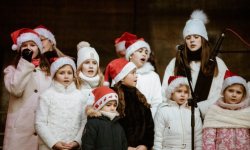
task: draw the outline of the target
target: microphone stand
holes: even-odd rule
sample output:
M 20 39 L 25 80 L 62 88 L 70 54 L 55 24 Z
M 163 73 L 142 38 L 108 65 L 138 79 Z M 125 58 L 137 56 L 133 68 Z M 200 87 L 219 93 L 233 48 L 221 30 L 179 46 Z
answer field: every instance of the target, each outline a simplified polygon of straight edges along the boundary
M 192 98 L 190 99 L 188 99 L 188 105 L 191 106 L 191 120 L 192 136 L 192 150 L 194 150 L 194 135 L 195 119 L 195 115 L 194 110 L 195 112 L 195 107 L 197 107 L 197 97 L 194 92 L 190 81 L 190 78 L 187 73 L 187 69 L 185 63 L 182 51 L 183 51 L 184 47 L 185 46 L 179 46 L 178 49 L 180 51 L 180 55 L 182 62 L 185 72 L 186 76 L 188 80 L 188 82 L 191 92 Z

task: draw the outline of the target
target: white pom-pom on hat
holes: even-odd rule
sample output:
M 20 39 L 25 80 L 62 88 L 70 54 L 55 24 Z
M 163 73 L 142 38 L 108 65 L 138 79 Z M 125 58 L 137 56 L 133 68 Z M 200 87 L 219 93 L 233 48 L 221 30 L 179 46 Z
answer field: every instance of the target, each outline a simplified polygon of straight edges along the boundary
M 207 24 L 209 21 L 206 14 L 201 10 L 194 10 L 191 15 L 190 18 L 193 19 L 197 19 L 203 21 L 204 24 Z
M 88 42 L 82 41 L 77 45 L 77 50 L 78 52 L 81 48 L 86 47 L 90 47 L 90 44 Z
M 12 50 L 16 51 L 18 48 L 19 47 L 15 44 L 12 45 Z

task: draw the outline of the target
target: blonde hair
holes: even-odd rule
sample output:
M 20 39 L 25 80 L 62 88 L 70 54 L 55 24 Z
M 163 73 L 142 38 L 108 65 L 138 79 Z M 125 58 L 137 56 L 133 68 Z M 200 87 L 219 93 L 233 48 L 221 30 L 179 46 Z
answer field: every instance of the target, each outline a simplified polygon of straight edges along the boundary
M 188 92 L 188 96 L 190 96 L 190 89 L 188 85 L 184 84 L 180 84 L 180 86 L 176 88 L 174 92 L 176 92 L 177 88 L 181 88 L 179 87 L 184 86 L 186 87 Z M 191 109 L 191 107 L 187 105 L 189 104 L 187 103 L 185 107 L 189 109 Z M 171 100 L 176 101 L 172 99 L 173 92 L 172 94 L 171 92 Z
M 77 89 L 81 89 L 81 85 L 82 81 L 80 77 L 79 78 L 79 74 L 82 70 L 82 67 L 81 67 L 83 63 L 77 68 L 76 73 L 76 78 L 75 82 L 76 86 Z M 98 87 L 104 86 L 103 85 L 104 81 L 104 77 L 101 71 L 100 70 L 99 66 L 97 69 L 97 72 L 95 76 L 98 75 L 99 75 L 100 79 L 99 78 L 99 82 L 97 86 Z

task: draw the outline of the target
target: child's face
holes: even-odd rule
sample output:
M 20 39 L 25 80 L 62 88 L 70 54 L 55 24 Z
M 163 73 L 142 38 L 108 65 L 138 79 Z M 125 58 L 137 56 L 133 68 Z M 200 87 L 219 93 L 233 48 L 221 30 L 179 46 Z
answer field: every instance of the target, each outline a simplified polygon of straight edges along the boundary
M 100 109 L 103 111 L 108 112 L 115 113 L 117 108 L 117 101 L 116 100 L 112 100 L 108 102 Z
M 97 61 L 93 59 L 88 59 L 82 63 L 82 72 L 85 76 L 90 77 L 94 77 L 96 75 L 98 67 Z
M 64 66 L 57 70 L 56 75 L 55 73 L 55 77 L 54 79 L 61 84 L 67 87 L 68 86 L 73 82 L 73 70 L 71 66 L 69 65 L 64 65 Z
M 223 94 L 224 96 L 225 102 L 229 104 L 237 104 L 241 102 L 243 97 L 244 93 L 242 85 L 238 85 L 239 84 L 235 85 L 232 85 L 226 88 L 226 89 Z
M 144 48 L 141 48 L 133 53 L 130 57 L 130 61 L 134 63 L 137 67 L 138 68 L 142 67 L 147 61 L 148 59 L 148 52 L 147 48 L 143 47 Z
M 133 69 L 130 73 L 121 80 L 123 82 L 121 83 L 127 86 L 134 87 L 136 87 L 137 79 L 136 69 Z
M 189 51 L 198 51 L 196 50 L 200 49 L 201 45 L 201 36 L 199 35 L 190 35 L 186 37 L 185 40 L 186 43 L 188 48 L 191 50 Z
M 176 88 L 175 92 L 171 94 L 173 95 L 171 97 L 172 100 L 177 102 L 177 103 L 181 105 L 186 102 L 189 96 L 189 91 L 186 85 L 181 85 L 180 87 Z
M 119 51 L 118 50 L 117 55 L 120 59 L 121 58 L 125 59 L 126 53 L 126 48 L 125 50 Z
M 49 39 L 44 37 L 45 36 L 40 35 L 39 37 L 40 37 L 42 44 L 43 48 L 43 52 L 52 51 L 52 48 L 53 44 Z
M 38 47 L 36 43 L 32 41 L 29 41 L 22 43 L 20 50 L 21 48 L 21 53 L 24 49 L 28 49 L 32 51 L 33 51 L 32 59 L 36 58 L 39 52 Z

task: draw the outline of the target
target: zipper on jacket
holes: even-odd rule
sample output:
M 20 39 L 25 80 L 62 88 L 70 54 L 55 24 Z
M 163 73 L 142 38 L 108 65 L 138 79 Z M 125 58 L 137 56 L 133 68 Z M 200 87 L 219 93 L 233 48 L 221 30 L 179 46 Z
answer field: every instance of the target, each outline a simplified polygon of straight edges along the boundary
M 184 139 L 185 135 L 184 130 L 182 117 L 181 112 L 181 107 L 179 105 L 179 111 L 181 120 L 182 130 L 183 133 L 182 138 L 182 148 L 185 148 L 186 146 L 185 142 L 184 144 L 185 139 L 185 137 Z

